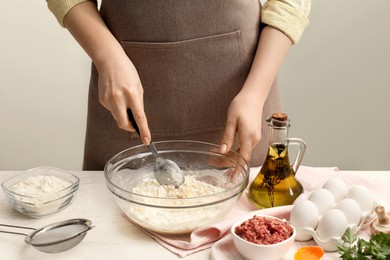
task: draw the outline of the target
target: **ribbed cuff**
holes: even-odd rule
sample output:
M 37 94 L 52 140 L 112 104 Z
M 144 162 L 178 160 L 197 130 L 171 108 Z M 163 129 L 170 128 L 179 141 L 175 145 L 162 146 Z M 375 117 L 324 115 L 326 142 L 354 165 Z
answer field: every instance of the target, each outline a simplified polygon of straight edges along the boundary
M 296 44 L 302 36 L 304 30 L 309 22 L 307 15 L 302 12 L 294 7 L 285 3 L 281 1 L 267 1 L 264 5 L 261 12 L 261 21 L 266 24 L 275 28 L 281 31 L 285 34 L 292 40 L 293 44 Z
M 47 0 L 49 10 L 52 12 L 62 27 L 64 27 L 64 25 L 63 21 L 65 16 L 71 8 L 78 4 L 89 1 L 93 1 L 96 2 L 96 0 L 66 0 L 62 1 L 58 0 Z

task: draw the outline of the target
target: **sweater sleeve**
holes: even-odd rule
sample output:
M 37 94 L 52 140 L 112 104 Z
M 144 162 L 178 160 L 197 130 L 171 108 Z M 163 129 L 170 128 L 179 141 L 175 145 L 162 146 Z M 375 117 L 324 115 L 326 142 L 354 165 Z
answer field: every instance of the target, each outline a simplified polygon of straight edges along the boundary
M 263 5 L 261 18 L 263 23 L 267 24 L 280 30 L 288 36 L 294 44 L 298 42 L 305 28 L 309 24 L 308 16 L 311 5 L 311 0 L 269 0 Z M 47 0 L 48 7 L 57 19 L 61 26 L 64 26 L 63 19 L 69 10 L 76 5 L 88 1 L 98 2 L 95 0 Z
M 60 24 L 60 25 L 64 27 L 63 19 L 70 9 L 77 5 L 78 4 L 89 1 L 98 2 L 95 0 L 47 0 L 48 7 L 49 9 L 54 15 Z
M 281 31 L 285 34 L 291 39 L 294 44 L 298 42 L 301 37 L 304 30 L 309 22 L 308 16 L 310 11 L 311 5 L 311 0 L 268 0 L 264 5 L 262 9 L 261 15 L 261 19 L 262 23 L 266 24 L 275 28 Z

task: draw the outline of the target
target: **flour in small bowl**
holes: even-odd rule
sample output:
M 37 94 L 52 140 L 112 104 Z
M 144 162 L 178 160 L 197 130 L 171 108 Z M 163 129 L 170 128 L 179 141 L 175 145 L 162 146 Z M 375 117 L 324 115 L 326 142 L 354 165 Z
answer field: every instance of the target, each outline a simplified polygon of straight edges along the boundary
M 33 204 L 38 207 L 42 205 L 43 203 L 60 198 L 64 194 L 59 194 L 58 192 L 63 190 L 70 186 L 71 182 L 62 178 L 57 177 L 53 175 L 39 175 L 35 176 L 30 176 L 25 180 L 15 184 L 12 187 L 12 191 L 17 194 L 22 196 L 14 196 L 18 199 L 24 202 Z

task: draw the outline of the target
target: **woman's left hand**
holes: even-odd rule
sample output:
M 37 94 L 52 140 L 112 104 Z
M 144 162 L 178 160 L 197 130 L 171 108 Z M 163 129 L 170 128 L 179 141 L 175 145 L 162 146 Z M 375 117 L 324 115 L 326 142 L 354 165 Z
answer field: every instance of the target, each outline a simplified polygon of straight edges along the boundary
M 254 60 L 252 64 L 251 69 L 242 89 L 230 104 L 228 111 L 225 132 L 221 144 L 220 152 L 224 154 L 232 149 L 236 133 L 238 134 L 239 142 L 239 154 L 250 163 L 252 149 L 258 144 L 261 138 L 261 131 L 263 107 L 268 95 L 273 82 L 280 67 L 288 51 L 293 42 L 282 32 L 277 29 L 267 25 L 262 31 Z
M 233 146 L 236 134 L 238 135 L 239 145 L 238 153 L 247 161 L 250 162 L 252 149 L 258 144 L 261 138 L 262 112 L 263 108 L 263 104 L 257 96 L 250 92 L 243 89 L 233 100 L 230 105 L 228 110 L 226 126 L 225 127 L 225 132 L 221 144 L 221 152 L 224 153 L 231 150 Z

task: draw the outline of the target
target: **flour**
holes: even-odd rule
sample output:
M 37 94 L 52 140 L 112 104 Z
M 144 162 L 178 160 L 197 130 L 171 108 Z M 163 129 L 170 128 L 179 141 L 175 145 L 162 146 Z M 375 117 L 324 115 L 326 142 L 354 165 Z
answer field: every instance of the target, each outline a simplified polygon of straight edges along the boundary
M 169 208 L 159 207 L 151 207 L 133 204 L 128 208 L 128 212 L 132 219 L 143 226 L 154 231 L 165 233 L 188 233 L 199 227 L 203 226 L 221 217 L 221 212 L 225 212 L 236 202 L 233 200 L 227 200 L 221 203 L 215 204 L 219 196 L 222 197 L 219 193 L 225 191 L 225 189 L 197 180 L 195 175 L 186 175 L 184 183 L 177 189 L 172 185 L 166 186 L 162 186 L 154 179 L 144 179 L 138 185 L 131 190 L 135 193 L 149 197 L 143 199 L 142 202 L 153 205 L 160 205 L 161 199 L 168 198 L 172 199 L 164 201 L 164 205 Z M 209 203 L 209 206 L 195 207 L 190 206 Z M 214 194 L 212 197 L 208 196 Z
M 30 176 L 25 180 L 13 185 L 12 187 L 12 191 L 22 196 L 14 196 L 19 200 L 28 203 L 33 204 L 39 208 L 45 202 L 57 199 L 64 195 L 59 193 L 58 192 L 63 190 L 71 185 L 70 181 L 51 175 L 38 175 L 36 176 Z
M 224 191 L 225 189 L 220 187 L 214 186 L 205 182 L 197 180 L 195 175 L 185 175 L 185 182 L 177 188 L 172 185 L 161 185 L 154 179 L 145 179 L 140 182 L 137 186 L 132 189 L 134 193 L 146 196 L 161 198 L 190 198 L 197 197 L 214 194 L 220 192 Z

